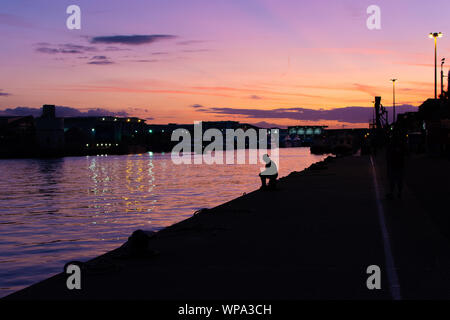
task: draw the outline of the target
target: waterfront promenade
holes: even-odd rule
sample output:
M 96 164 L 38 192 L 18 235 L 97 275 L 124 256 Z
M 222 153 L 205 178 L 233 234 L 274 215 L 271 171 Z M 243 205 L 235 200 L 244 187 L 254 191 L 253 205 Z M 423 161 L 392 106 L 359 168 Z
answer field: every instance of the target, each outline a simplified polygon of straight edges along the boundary
M 280 180 L 277 192 L 255 191 L 211 210 L 206 211 L 162 231 L 150 238 L 148 257 L 130 258 L 123 247 L 91 261 L 83 268 L 81 291 L 66 290 L 66 275 L 61 274 L 11 295 L 6 299 L 150 299 L 154 300 L 237 299 L 409 299 L 450 298 L 450 244 L 446 236 L 445 215 L 435 212 L 440 204 L 433 190 L 445 194 L 448 183 L 444 182 L 445 176 L 439 175 L 439 168 L 448 168 L 448 160 L 430 160 L 424 156 L 409 160 L 406 190 L 402 200 L 384 200 L 386 182 L 383 154 L 372 160 L 369 156 L 338 158 Z M 382 269 L 382 289 L 371 291 L 366 287 L 366 268 L 376 264 Z M 424 168 L 431 161 L 433 165 L 428 173 Z M 429 185 L 440 176 L 442 181 Z

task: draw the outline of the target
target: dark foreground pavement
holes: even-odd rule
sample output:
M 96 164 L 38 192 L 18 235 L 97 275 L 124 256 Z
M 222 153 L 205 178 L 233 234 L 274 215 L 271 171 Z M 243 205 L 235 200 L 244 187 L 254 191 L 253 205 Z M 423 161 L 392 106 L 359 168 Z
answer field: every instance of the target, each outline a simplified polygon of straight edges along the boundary
M 321 170 L 307 170 L 280 180 L 278 192 L 256 191 L 161 231 L 149 240 L 150 248 L 159 254 L 145 258 L 122 258 L 122 248 L 90 261 L 82 271 L 82 290 L 70 292 L 66 287 L 66 274 L 60 274 L 11 295 L 6 299 L 150 299 L 154 300 L 285 299 L 391 299 L 392 281 L 388 280 L 385 252 L 385 243 L 382 236 L 370 157 L 347 157 L 331 161 Z M 450 276 L 449 244 L 408 190 L 404 200 L 389 202 L 381 200 L 390 236 L 386 241 L 391 245 L 396 269 L 392 271 L 398 275 L 402 297 L 411 298 L 450 298 Z M 382 289 L 373 291 L 367 288 L 367 267 L 378 264 L 382 271 Z M 384 181 L 382 163 L 379 159 L 378 178 L 381 188 Z
M 406 160 L 404 191 L 401 199 L 383 200 L 384 207 L 402 292 L 402 298 L 407 300 L 416 299 L 423 299 L 446 300 L 450 299 L 450 218 L 449 210 L 450 190 L 450 164 L 448 160 L 436 158 L 432 159 L 425 155 L 416 155 Z M 380 155 L 376 160 L 379 178 L 384 192 L 388 190 L 388 181 L 386 175 L 384 156 Z

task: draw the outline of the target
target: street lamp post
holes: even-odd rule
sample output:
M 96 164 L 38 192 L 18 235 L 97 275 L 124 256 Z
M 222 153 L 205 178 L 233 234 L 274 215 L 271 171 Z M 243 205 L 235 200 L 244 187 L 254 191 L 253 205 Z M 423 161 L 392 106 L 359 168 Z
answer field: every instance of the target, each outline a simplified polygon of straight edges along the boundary
M 442 58 L 441 61 L 441 97 L 444 97 L 444 74 L 443 67 L 445 63 L 445 58 Z
M 443 36 L 444 35 L 440 32 L 436 32 L 434 33 L 430 33 L 429 36 L 430 38 L 434 38 L 435 48 L 435 99 L 437 99 L 437 38 L 439 38 Z
M 395 95 L 395 82 L 399 79 L 391 79 L 390 81 L 394 82 L 393 83 L 393 123 L 397 122 L 396 121 L 396 112 Z

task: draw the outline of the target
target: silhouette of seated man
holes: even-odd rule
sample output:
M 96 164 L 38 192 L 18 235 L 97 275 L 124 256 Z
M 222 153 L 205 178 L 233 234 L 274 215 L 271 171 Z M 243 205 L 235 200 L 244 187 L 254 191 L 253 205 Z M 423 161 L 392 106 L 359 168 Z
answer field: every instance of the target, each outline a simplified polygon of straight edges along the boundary
M 278 169 L 276 163 L 270 159 L 269 154 L 268 156 L 267 154 L 263 156 L 263 160 L 266 164 L 265 167 L 266 169 L 262 172 L 261 172 L 259 176 L 260 176 L 262 184 L 261 189 L 266 189 L 268 188 L 272 190 L 276 188 L 276 183 L 278 176 Z M 269 181 L 268 185 L 266 184 L 267 180 L 269 180 Z

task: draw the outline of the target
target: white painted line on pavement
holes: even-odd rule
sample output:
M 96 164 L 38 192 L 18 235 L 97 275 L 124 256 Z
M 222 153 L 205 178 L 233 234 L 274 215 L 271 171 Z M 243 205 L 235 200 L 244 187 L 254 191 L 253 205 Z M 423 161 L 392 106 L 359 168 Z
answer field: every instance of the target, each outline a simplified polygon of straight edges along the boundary
M 372 156 L 370 158 L 372 169 L 372 173 L 375 190 L 379 221 L 382 232 L 383 241 L 385 256 L 387 270 L 387 274 L 390 291 L 391 295 L 394 300 L 402 300 L 401 295 L 400 286 L 393 256 L 390 243 L 389 236 L 387 229 L 385 216 L 383 207 L 380 196 L 380 191 L 377 178 L 375 165 Z

